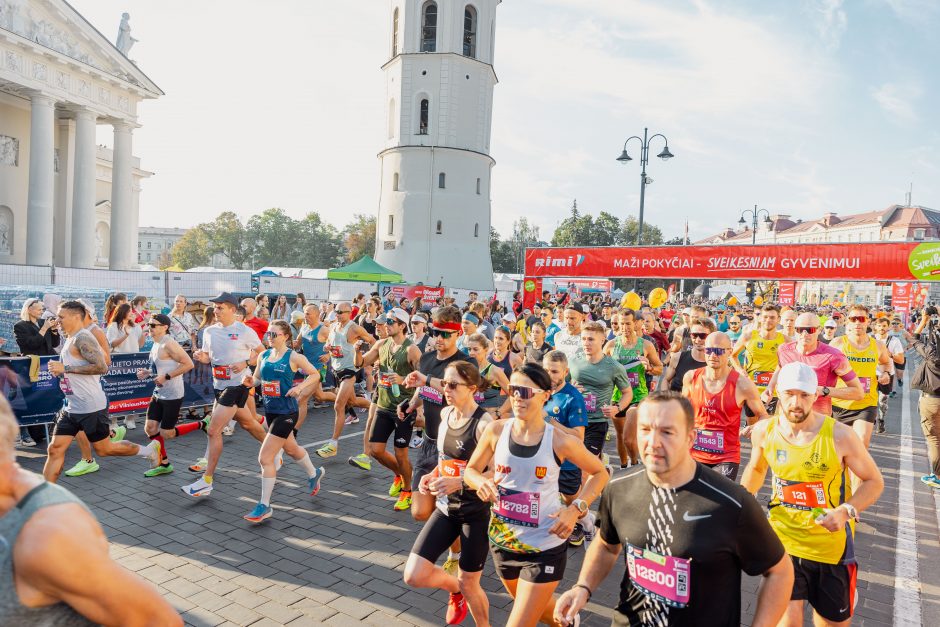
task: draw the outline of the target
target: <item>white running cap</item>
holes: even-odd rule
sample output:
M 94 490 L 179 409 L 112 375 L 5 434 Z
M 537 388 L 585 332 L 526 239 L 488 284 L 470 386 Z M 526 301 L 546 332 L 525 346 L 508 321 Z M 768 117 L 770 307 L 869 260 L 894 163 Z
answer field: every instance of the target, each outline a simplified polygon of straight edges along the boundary
M 781 368 L 778 377 L 776 386 L 778 390 L 789 391 L 798 390 L 808 394 L 813 394 L 817 393 L 818 381 L 816 373 L 811 367 L 804 363 L 800 362 L 791 362 Z

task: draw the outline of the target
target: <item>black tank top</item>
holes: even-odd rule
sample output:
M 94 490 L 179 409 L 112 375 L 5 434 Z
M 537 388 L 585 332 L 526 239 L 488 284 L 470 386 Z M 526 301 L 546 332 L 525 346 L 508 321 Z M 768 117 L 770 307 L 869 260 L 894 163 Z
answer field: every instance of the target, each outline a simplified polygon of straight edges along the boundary
M 691 350 L 685 350 L 680 353 L 680 358 L 676 367 L 675 375 L 671 381 L 670 389 L 674 391 L 681 392 L 685 373 L 692 370 L 704 367 L 706 363 L 693 358 Z
M 448 416 L 445 437 L 440 441 L 439 460 L 440 465 L 446 465 L 450 462 L 460 462 L 460 466 L 464 467 L 471 457 L 478 443 L 478 437 L 477 432 L 480 419 L 487 413 L 484 407 L 478 407 L 466 424 L 458 430 L 450 427 Z M 448 516 L 455 515 L 465 516 L 488 511 L 489 503 L 481 501 L 474 490 L 465 486 L 462 491 L 456 492 L 447 496 L 447 509 Z

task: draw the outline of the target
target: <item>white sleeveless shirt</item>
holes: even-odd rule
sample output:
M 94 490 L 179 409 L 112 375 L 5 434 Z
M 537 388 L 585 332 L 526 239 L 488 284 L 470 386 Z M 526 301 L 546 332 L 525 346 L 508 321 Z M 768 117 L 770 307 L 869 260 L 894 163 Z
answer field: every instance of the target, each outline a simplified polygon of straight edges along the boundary
M 64 408 L 71 414 L 88 414 L 106 409 L 108 405 L 106 397 L 100 383 L 101 375 L 65 373 L 59 379 L 60 388 L 65 395 Z M 61 352 L 61 360 L 64 366 L 73 367 L 79 367 L 89 365 L 88 361 L 80 357 L 75 357 L 71 351 L 76 339 L 83 334 L 87 334 L 98 348 L 97 341 L 91 332 L 83 328 L 73 336 L 66 339 Z
M 151 371 L 156 375 L 165 375 L 175 370 L 179 367 L 180 363 L 170 357 L 162 359 L 158 356 L 166 340 L 171 339 L 168 334 L 162 338 L 160 342 L 155 342 L 150 351 L 149 357 L 151 366 Z M 175 400 L 183 398 L 184 394 L 184 389 L 183 376 L 171 378 L 163 385 L 156 385 L 154 391 L 154 397 L 161 400 Z

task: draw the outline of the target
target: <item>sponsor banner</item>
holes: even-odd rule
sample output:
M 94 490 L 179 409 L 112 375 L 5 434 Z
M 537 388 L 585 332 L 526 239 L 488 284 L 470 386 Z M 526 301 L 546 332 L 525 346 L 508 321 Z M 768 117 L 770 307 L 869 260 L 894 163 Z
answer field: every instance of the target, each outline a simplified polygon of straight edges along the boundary
M 904 313 L 910 312 L 913 296 L 918 287 L 918 283 L 897 282 L 892 285 L 892 296 L 891 307 L 895 312 Z
M 578 293 L 584 293 L 611 292 L 613 288 L 613 282 L 606 279 L 576 279 L 560 278 L 553 281 L 557 289 L 562 290 L 573 290 Z
M 388 285 L 382 284 L 382 296 L 384 300 L 390 296 L 398 299 L 405 298 L 412 300 L 416 298 L 420 298 L 432 301 L 444 296 L 445 292 L 445 287 L 438 287 L 418 285 Z
M 890 243 L 696 246 L 563 248 L 532 248 L 526 250 L 526 275 L 531 277 L 684 278 L 712 279 L 716 278 L 777 280 L 889 280 L 893 281 L 940 280 L 940 243 L 903 243 Z
M 532 310 L 535 304 L 541 301 L 543 287 L 543 283 L 542 279 L 526 277 L 523 282 L 523 309 L 528 309 Z
M 780 281 L 778 284 L 778 293 L 777 304 L 782 305 L 794 305 L 796 296 L 795 292 L 796 290 L 796 281 Z
M 50 375 L 47 364 L 51 360 L 57 360 L 58 356 L 40 357 L 37 381 L 30 381 L 31 357 L 0 358 L 0 387 L 13 409 L 20 425 L 44 424 L 54 422 L 56 413 L 62 408 L 64 397 L 56 377 Z M 136 414 L 145 413 L 155 386 L 151 380 L 137 380 L 137 369 L 150 369 L 148 353 L 112 354 L 112 365 L 108 373 L 101 378 L 102 386 L 109 401 L 108 410 L 111 415 Z M 183 409 L 209 405 L 214 402 L 211 369 L 207 364 L 196 363 L 194 369 L 184 375 L 184 396 Z

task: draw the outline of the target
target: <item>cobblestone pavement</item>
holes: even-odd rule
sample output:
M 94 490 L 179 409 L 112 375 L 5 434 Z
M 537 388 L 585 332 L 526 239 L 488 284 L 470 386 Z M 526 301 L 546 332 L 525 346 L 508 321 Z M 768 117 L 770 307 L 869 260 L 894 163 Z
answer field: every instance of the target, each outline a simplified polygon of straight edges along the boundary
M 240 518 L 256 503 L 260 492 L 256 442 L 240 430 L 227 439 L 212 497 L 193 501 L 181 493 L 179 487 L 197 478 L 185 469 L 206 447 L 201 431 L 168 443 L 176 470 L 173 474 L 145 480 L 140 459 L 104 459 L 99 473 L 77 478 L 63 477 L 61 483 L 84 499 L 96 514 L 111 541 L 113 557 L 124 566 L 156 584 L 190 625 L 382 625 L 442 625 L 447 597 L 442 591 L 411 589 L 402 582 L 402 569 L 419 528 L 407 513 L 394 512 L 387 493 L 391 473 L 375 465 L 369 474 L 347 465 L 346 458 L 359 452 L 365 420 L 347 427 L 338 456 L 325 462 L 326 474 L 320 494 L 312 498 L 303 493 L 304 473 L 288 460 L 281 471 L 273 497 L 274 517 L 260 526 L 250 526 Z M 859 593 L 855 625 L 940 624 L 940 551 L 937 528 L 940 499 L 917 480 L 926 467 L 926 454 L 913 394 L 892 399 L 887 435 L 876 435 L 871 449 L 886 478 L 886 490 L 876 506 L 864 513 L 858 531 Z M 583 625 L 608 625 L 623 570 L 622 562 L 597 592 L 583 617 Z M 504 625 L 512 604 L 488 561 L 482 582 L 489 595 L 493 625 Z M 328 434 L 333 412 L 313 409 L 301 437 L 316 464 L 322 461 L 311 453 Z M 898 473 L 903 402 L 909 403 L 914 472 Z M 744 622 L 749 623 L 756 602 L 757 578 L 747 578 L 743 584 Z M 577 578 L 585 548 L 570 549 L 566 578 L 560 589 L 567 589 Z M 24 448 L 18 461 L 27 468 L 41 472 L 44 452 Z M 899 517 L 899 485 L 902 503 L 913 500 L 913 516 Z M 143 429 L 129 432 L 131 441 L 145 442 Z M 67 459 L 67 467 L 79 459 L 74 445 Z M 896 579 L 897 559 L 902 561 L 901 576 Z

